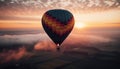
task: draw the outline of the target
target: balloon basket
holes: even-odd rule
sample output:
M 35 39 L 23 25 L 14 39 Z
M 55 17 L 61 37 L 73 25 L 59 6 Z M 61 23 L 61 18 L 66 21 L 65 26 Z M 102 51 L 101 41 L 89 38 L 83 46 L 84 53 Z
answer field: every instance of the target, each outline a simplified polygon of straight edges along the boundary
M 57 51 L 60 51 L 60 46 L 61 45 L 57 44 L 57 49 L 56 47 Z

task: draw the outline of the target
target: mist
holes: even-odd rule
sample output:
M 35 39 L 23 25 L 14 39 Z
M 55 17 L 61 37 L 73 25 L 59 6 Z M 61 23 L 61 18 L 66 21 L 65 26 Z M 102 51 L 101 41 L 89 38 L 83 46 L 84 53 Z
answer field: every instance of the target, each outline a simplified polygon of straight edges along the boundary
M 53 69 L 57 68 L 68 69 L 72 66 L 73 68 L 77 68 L 86 69 L 86 66 L 95 69 L 99 67 L 103 69 L 106 68 L 110 68 L 119 67 L 118 65 L 120 54 L 119 48 L 120 49 L 119 45 L 120 45 L 119 40 L 120 42 L 119 32 L 117 31 L 116 33 L 111 31 L 106 32 L 102 31 L 98 33 L 94 31 L 89 31 L 91 30 L 85 31 L 87 32 L 77 31 L 77 32 L 73 30 L 73 31 L 64 41 L 61 45 L 60 47 L 61 49 L 59 53 L 56 49 L 56 46 L 53 41 L 49 38 L 45 32 L 37 33 L 26 33 L 12 34 L 4 33 L 4 35 L 0 35 L 0 68 L 4 69 L 8 69 L 9 67 L 13 69 L 18 69 L 16 68 L 25 69 L 27 68 L 32 69 L 37 69 L 41 68 L 42 69 L 49 68 L 49 66 Z M 31 63 L 32 65 L 34 67 L 31 67 Z M 52 68 L 51 66 L 50 64 L 52 64 Z M 97 65 L 98 67 L 94 66 Z M 110 66 L 113 65 L 115 66 Z M 58 63 L 60 64 L 57 64 Z M 87 63 L 89 64 L 86 64 Z

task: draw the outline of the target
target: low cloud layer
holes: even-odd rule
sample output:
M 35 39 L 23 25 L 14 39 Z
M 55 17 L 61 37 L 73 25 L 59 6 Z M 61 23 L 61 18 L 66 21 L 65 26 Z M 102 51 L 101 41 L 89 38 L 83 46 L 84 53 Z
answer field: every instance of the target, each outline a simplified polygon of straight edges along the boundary
M 3 63 L 11 61 L 11 60 L 16 61 L 20 59 L 27 54 L 27 52 L 25 48 L 23 47 L 22 47 L 17 50 L 7 50 L 9 51 L 3 50 L 3 52 L 0 52 L 0 63 Z
M 24 43 L 30 44 L 37 41 L 46 39 L 46 34 L 42 33 L 40 34 L 30 34 L 16 35 L 6 35 L 0 36 L 0 44 L 8 44 L 11 43 L 9 44 L 17 43 L 26 44 Z
M 30 57 L 32 53 L 35 54 L 34 52 L 39 52 L 44 51 L 48 52 L 46 51 L 56 52 L 56 46 L 52 40 L 44 33 L 40 33 L 42 34 L 33 34 L 17 35 L 4 35 L 0 36 L 0 43 L 1 47 L 0 45 L 1 50 L 0 55 L 0 61 L 1 61 L 0 63 L 3 63 L 8 62 L 13 60 L 15 61 L 19 60 L 25 56 L 26 57 Z M 68 52 L 75 53 L 73 52 L 77 53 L 81 53 L 89 55 L 92 55 L 102 51 L 106 51 L 111 52 L 113 51 L 120 52 L 119 49 L 119 42 L 118 44 L 119 37 L 118 40 L 110 37 L 106 37 L 98 35 L 86 34 L 75 34 L 71 33 L 64 41 L 60 47 L 61 48 L 61 52 L 65 53 Z M 15 49 L 13 48 L 18 47 Z M 31 54 L 28 54 L 29 53 Z

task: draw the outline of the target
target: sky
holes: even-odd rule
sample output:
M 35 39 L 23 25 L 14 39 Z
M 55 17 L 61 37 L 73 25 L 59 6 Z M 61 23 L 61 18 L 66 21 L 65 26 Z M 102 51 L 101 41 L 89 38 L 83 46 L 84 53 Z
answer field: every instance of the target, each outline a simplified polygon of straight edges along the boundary
M 70 11 L 73 15 L 75 19 L 75 28 L 79 28 L 98 27 L 120 27 L 120 0 L 0 0 L 0 29 L 40 29 L 42 27 L 41 24 L 41 20 L 42 16 L 47 10 L 54 9 L 65 9 Z

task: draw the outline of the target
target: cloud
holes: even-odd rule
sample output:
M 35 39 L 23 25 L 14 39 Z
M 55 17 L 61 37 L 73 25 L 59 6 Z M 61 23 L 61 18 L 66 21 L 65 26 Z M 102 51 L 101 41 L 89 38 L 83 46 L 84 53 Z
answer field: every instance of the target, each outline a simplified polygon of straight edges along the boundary
M 42 33 L 38 34 L 30 34 L 16 35 L 6 35 L 0 36 L 0 43 L 3 44 L 12 44 L 16 43 L 27 44 L 31 44 L 35 42 L 40 41 L 46 39 L 47 39 L 46 36 L 46 34 Z
M 105 44 L 109 44 L 110 42 L 114 42 L 114 39 L 109 38 L 95 35 L 83 35 L 75 34 L 71 34 L 71 35 L 66 38 L 68 39 L 65 39 L 61 46 L 59 47 L 61 47 L 61 51 L 64 52 L 65 51 L 69 51 L 76 50 L 76 51 L 80 50 L 84 51 L 85 49 L 82 48 L 84 47 L 89 49 L 90 47 L 90 49 L 93 48 L 91 49 L 98 48 L 102 47 L 102 43 L 104 45 Z M 56 51 L 57 46 L 53 43 L 55 42 L 46 39 L 42 41 L 40 41 L 34 45 L 34 50 L 39 51 Z M 89 52 L 88 50 L 87 52 Z
M 104 0 L 100 1 L 102 0 L 98 1 L 100 0 L 78 0 L 74 1 L 68 0 L 56 0 L 58 1 L 54 0 L 49 0 L 45 1 L 41 0 L 34 0 L 36 1 L 30 0 L 24 0 L 26 1 L 22 0 L 24 1 L 13 0 L 9 2 L 11 3 L 15 4 L 13 3 L 21 4 L 25 6 L 31 6 L 31 4 L 35 6 L 36 8 L 36 6 L 39 7 L 43 8 L 50 7 L 60 7 L 58 6 L 64 7 L 68 7 L 70 4 L 71 6 L 70 7 L 77 6 L 75 7 L 80 7 L 80 9 L 82 5 L 86 7 L 90 7 L 87 5 L 90 5 L 100 7 L 101 5 L 101 7 L 105 6 L 105 5 L 109 7 L 114 5 L 115 6 L 117 2 L 119 5 L 119 0 L 114 0 L 110 1 L 106 0 L 102 1 Z M 37 5 L 42 4 L 39 6 Z
M 8 62 L 12 60 L 15 60 L 16 61 L 20 59 L 27 54 L 27 52 L 25 48 L 26 47 L 22 47 L 17 50 L 11 50 L 0 52 L 0 63 L 3 63 Z
M 24 44 L 22 45 L 27 44 L 31 44 L 37 43 L 39 44 L 36 44 L 36 46 L 39 45 L 45 45 L 45 47 L 49 45 L 52 45 L 53 42 L 51 40 L 47 35 L 48 34 L 42 33 L 38 34 L 30 34 L 16 35 L 4 35 L 0 36 L 0 44 L 14 44 L 15 43 Z M 72 44 L 76 44 L 80 43 L 84 45 L 99 44 L 104 43 L 108 43 L 115 40 L 111 38 L 113 36 L 109 37 L 107 37 L 91 34 L 75 34 L 71 33 L 71 35 L 69 35 L 65 41 L 62 43 Z M 40 43 L 38 42 L 42 42 Z M 46 44 L 47 43 L 49 44 Z
M 34 45 L 34 50 L 39 51 L 56 51 L 56 46 L 53 42 L 46 40 L 42 40 L 44 41 L 38 42 L 38 43 Z
M 55 4 L 56 2 L 58 6 L 59 4 L 60 6 L 65 7 L 69 5 L 70 5 L 74 6 L 73 5 L 79 6 L 82 2 L 82 5 L 86 5 L 86 7 L 88 3 L 89 4 L 96 6 L 102 5 L 107 4 L 105 5 L 112 6 L 110 5 L 117 2 L 118 4 L 119 2 L 119 0 L 114 0 L 110 1 L 106 0 L 102 1 L 104 0 L 101 1 L 97 0 L 78 0 L 74 1 L 68 0 L 56 0 L 58 1 L 54 0 L 45 0 L 47 1 L 43 0 L 34 0 L 36 1 L 30 0 L 26 0 L 20 1 L 16 0 L 12 0 L 8 2 L 15 4 L 13 3 L 15 3 L 24 5 L 29 6 L 32 4 L 36 6 L 39 4 L 43 4 L 40 6 L 44 7 L 48 7 Z M 2 2 L 4 2 L 3 0 Z M 74 3 L 75 4 L 73 4 L 73 3 Z M 62 5 L 60 5 L 60 4 L 61 4 Z
M 75 52 L 79 52 L 94 53 L 98 52 L 100 50 L 114 51 L 118 49 L 116 48 L 112 46 L 111 47 L 111 43 L 113 43 L 113 45 L 116 40 L 113 38 L 112 37 L 113 35 L 109 37 L 102 36 L 93 34 L 79 34 L 71 33 L 63 42 L 61 46 L 60 45 L 61 51 L 62 52 L 72 51 Z M 24 46 L 27 50 L 32 51 L 38 51 L 36 52 L 43 51 L 54 51 L 52 52 L 56 51 L 56 47 L 57 47 L 54 43 L 45 33 L 40 33 L 42 34 L 34 34 L 18 35 L 6 35 L 0 36 L 0 44 L 4 46 L 1 46 L 0 45 L 1 49 L 3 47 L 3 49 L 8 49 L 6 48 L 10 49 L 8 48 L 12 49 L 16 47 L 18 47 L 16 48 Z M 108 46 L 110 47 L 107 47 Z
M 86 46 L 88 45 L 99 44 L 104 43 L 108 43 L 115 40 L 113 40 L 113 39 L 101 36 L 95 35 L 91 35 L 93 34 L 89 35 L 91 34 L 72 34 L 71 36 L 67 38 L 67 41 L 69 44 L 76 44 L 80 43 Z M 74 41 L 73 42 L 73 40 L 74 40 Z M 71 43 L 69 43 L 69 42 L 70 42 Z
M 26 20 L 26 19 L 36 21 L 34 20 L 38 21 L 41 16 L 46 10 L 55 9 L 65 9 L 75 13 L 76 15 L 76 11 L 78 13 L 88 13 L 95 12 L 99 12 L 103 11 L 102 12 L 111 10 L 111 9 L 115 10 L 119 10 L 120 6 L 120 4 L 119 0 L 21 0 L 23 1 L 19 0 L 3 0 L 5 1 L 0 1 L 0 10 L 1 8 L 0 14 L 2 17 L 0 17 L 1 18 L 5 20 L 6 20 L 8 15 L 8 17 L 11 16 L 32 16 L 32 18 L 34 14 L 34 16 L 38 16 L 40 17 L 35 19 L 29 18 L 24 18 L 24 19 L 19 17 L 13 17 L 15 21 L 16 19 L 19 20 Z M 5 18 L 2 16 L 6 16 L 6 18 Z M 7 18 L 10 19 L 12 18 Z

